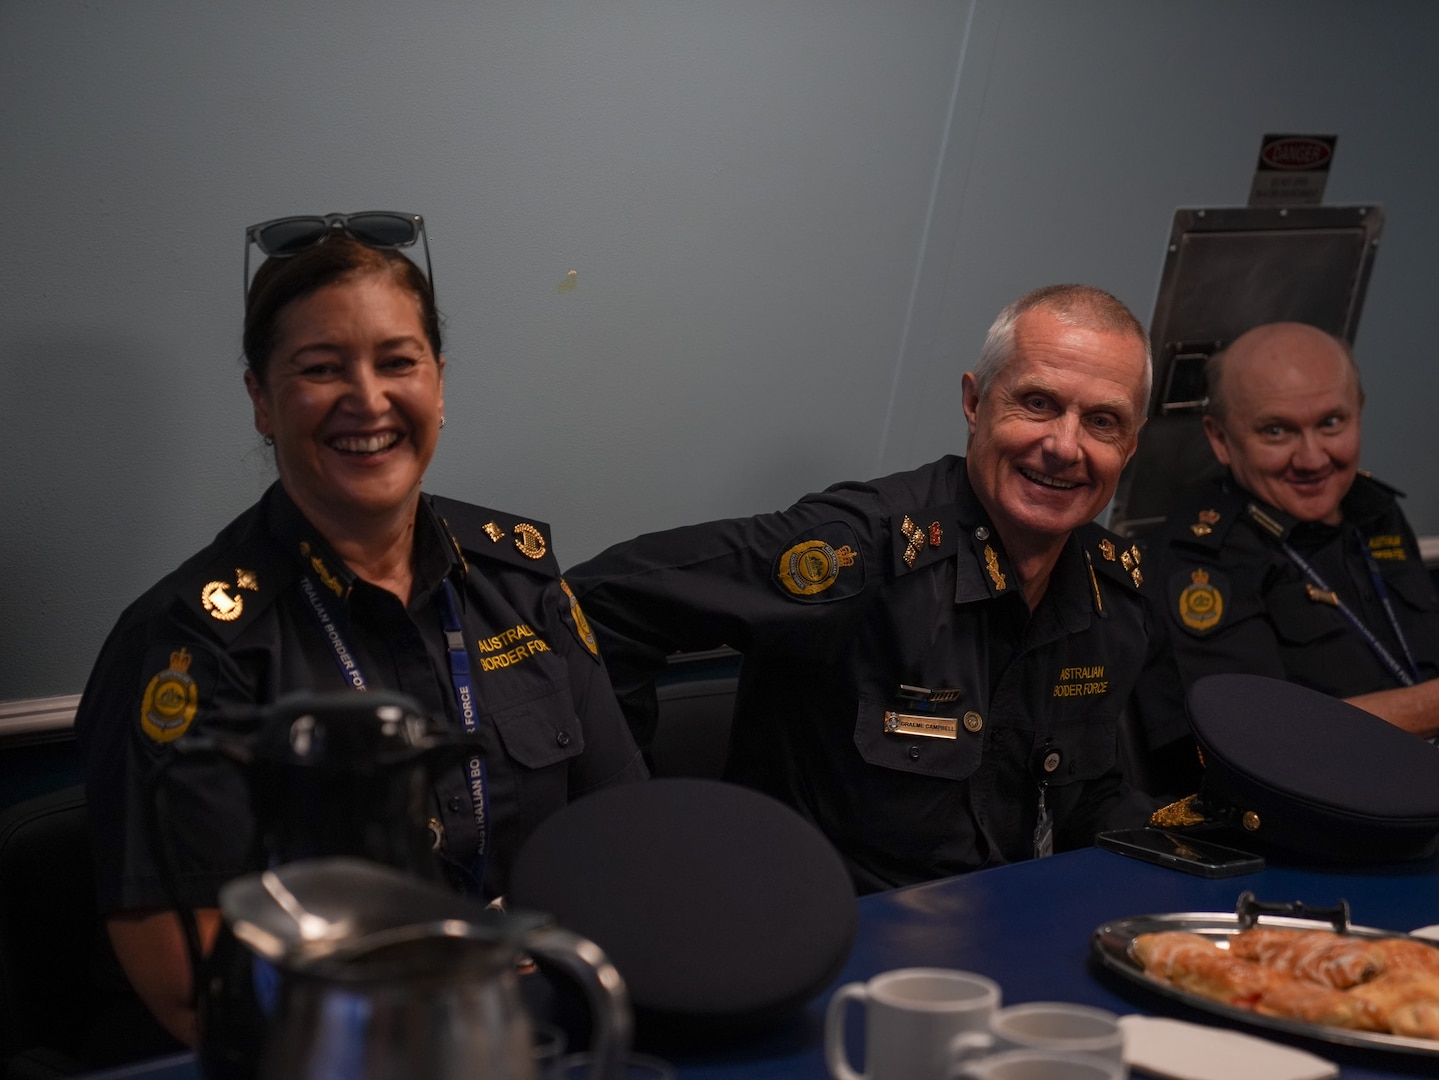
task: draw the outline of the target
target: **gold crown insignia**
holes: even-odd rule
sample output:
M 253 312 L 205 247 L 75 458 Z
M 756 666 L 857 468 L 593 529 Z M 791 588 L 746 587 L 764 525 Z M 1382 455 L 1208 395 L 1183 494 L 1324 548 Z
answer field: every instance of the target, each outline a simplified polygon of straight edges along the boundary
M 181 673 L 187 672 L 192 662 L 192 657 L 184 647 L 170 654 L 170 670 Z

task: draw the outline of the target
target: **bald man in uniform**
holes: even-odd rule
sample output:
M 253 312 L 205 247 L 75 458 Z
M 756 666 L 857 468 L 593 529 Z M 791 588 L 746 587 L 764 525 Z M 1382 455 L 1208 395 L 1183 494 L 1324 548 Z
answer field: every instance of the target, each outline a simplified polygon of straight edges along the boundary
M 1414 534 L 1398 505 L 1399 492 L 1359 470 L 1363 395 L 1356 363 L 1347 344 L 1313 327 L 1295 322 L 1254 327 L 1209 361 L 1205 432 L 1221 468 L 1184 494 L 1163 530 L 1147 546 L 1159 602 L 1165 604 L 1184 686 L 1209 673 L 1242 672 L 1282 678 L 1343 698 L 1417 735 L 1432 736 L 1439 732 L 1439 600 L 1421 561 Z M 1172 708 L 1163 687 L 1141 684 L 1141 708 Z

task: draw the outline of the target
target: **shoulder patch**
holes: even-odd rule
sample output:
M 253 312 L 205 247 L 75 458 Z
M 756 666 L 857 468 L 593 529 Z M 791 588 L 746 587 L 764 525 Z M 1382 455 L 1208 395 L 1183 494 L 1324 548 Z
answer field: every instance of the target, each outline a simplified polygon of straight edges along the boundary
M 578 639 L 598 662 L 600 658 L 598 644 L 592 628 L 583 613 L 576 597 L 566 581 L 560 577 L 560 587 L 569 601 L 570 620 L 567 624 Z
M 1211 568 L 1194 567 L 1173 573 L 1169 581 L 1170 611 L 1179 626 L 1193 637 L 1205 637 L 1223 626 L 1226 607 L 1226 597 L 1231 591 L 1227 575 Z
M 1357 470 L 1358 475 L 1391 495 L 1402 498 L 1407 497 L 1406 493 L 1400 489 L 1376 477 L 1370 471 L 1363 469 Z
M 852 526 L 842 521 L 833 521 L 811 528 L 791 539 L 777 556 L 774 566 L 774 581 L 785 595 L 796 600 L 811 602 L 845 599 L 861 592 L 864 585 L 865 570 L 859 540 Z
M 557 579 L 561 574 L 552 549 L 549 526 L 545 523 L 437 496 L 431 498 L 434 511 L 445 529 L 465 555 L 497 561 Z
M 140 730 L 149 741 L 156 744 L 170 743 L 184 735 L 193 723 L 202 699 L 207 699 L 214 691 L 215 669 L 213 657 L 206 648 L 182 645 L 154 645 L 148 650 L 141 670 L 143 676 L 150 673 L 142 692 L 139 718 Z

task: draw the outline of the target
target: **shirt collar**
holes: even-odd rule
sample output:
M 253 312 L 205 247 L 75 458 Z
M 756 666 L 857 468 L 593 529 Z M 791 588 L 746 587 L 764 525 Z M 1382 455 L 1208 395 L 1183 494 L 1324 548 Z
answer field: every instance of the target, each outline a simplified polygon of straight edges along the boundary
M 961 472 L 955 501 L 958 523 L 967 538 L 960 543 L 956 558 L 956 604 L 990 599 L 1014 593 L 1023 599 L 1022 583 L 986 511 L 973 491 L 966 472 Z M 1071 532 L 1053 570 L 1044 596 L 1034 614 L 1056 623 L 1055 636 L 1081 629 L 1089 624 L 1091 601 L 1090 588 L 1081 545 L 1076 533 Z
M 1246 519 L 1262 534 L 1282 542 L 1292 539 L 1306 545 L 1321 543 L 1333 537 L 1347 524 L 1364 530 L 1387 511 L 1388 505 L 1381 487 L 1359 474 L 1340 503 L 1344 523 L 1338 526 L 1317 522 L 1305 522 L 1253 495 L 1237 483 L 1231 471 L 1225 478 L 1225 485 L 1243 500 L 1239 516 Z
M 302 568 L 337 597 L 347 600 L 358 578 L 317 529 L 312 525 L 277 480 L 268 492 L 270 532 L 281 548 L 297 559 Z M 414 582 L 411 594 L 411 605 L 427 602 L 445 577 L 457 569 L 463 575 L 464 564 L 459 552 L 432 508 L 428 497 L 421 495 L 415 521 Z

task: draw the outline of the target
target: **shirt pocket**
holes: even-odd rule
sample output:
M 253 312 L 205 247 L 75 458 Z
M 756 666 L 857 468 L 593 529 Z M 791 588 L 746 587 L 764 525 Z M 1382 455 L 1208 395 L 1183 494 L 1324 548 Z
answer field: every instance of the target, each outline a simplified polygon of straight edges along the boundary
M 578 756 L 584 751 L 583 727 L 575 712 L 569 688 L 567 682 L 520 701 L 508 703 L 488 714 L 487 720 L 493 724 L 507 757 L 522 767 L 537 770 L 560 764 Z
M 1085 723 L 1060 729 L 1036 751 L 1033 769 L 1036 779 L 1055 787 L 1094 780 L 1108 773 L 1115 767 L 1118 757 L 1118 717 L 1108 710 Z
M 897 771 L 954 780 L 966 779 L 978 769 L 983 757 L 984 721 L 980 713 L 958 706 L 926 713 L 870 695 L 861 694 L 853 739 L 861 756 L 868 764 Z M 930 725 L 954 732 L 954 738 L 914 733 L 913 728 Z
M 1428 614 L 1439 610 L 1439 599 L 1427 573 L 1421 569 L 1403 571 L 1384 574 L 1384 581 L 1387 589 L 1398 602 L 1415 611 Z

